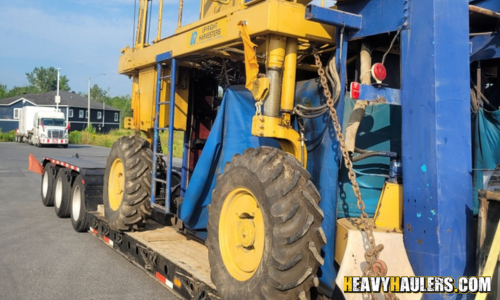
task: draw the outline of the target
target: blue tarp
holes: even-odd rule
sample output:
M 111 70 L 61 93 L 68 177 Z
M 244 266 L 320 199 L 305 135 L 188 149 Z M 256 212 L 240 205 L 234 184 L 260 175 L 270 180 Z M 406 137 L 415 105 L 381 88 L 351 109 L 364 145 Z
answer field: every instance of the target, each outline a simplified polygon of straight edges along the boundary
M 255 114 L 255 102 L 250 92 L 242 86 L 235 86 L 227 90 L 224 97 L 204 148 L 191 177 L 180 210 L 179 216 L 190 229 L 197 230 L 205 230 L 208 222 L 208 213 L 207 206 L 211 203 L 212 191 L 215 187 L 215 183 L 216 174 L 221 174 L 226 163 L 231 161 L 231 158 L 236 154 L 242 154 L 245 149 L 250 148 L 255 148 L 265 145 L 271 146 L 279 148 L 279 143 L 273 139 L 263 138 L 259 138 L 251 135 L 252 118 Z
M 484 181 L 488 179 L 488 176 L 491 172 L 500 162 L 500 111 L 495 111 L 491 112 L 480 109 L 477 113 L 472 115 L 473 127 L 473 155 L 474 159 L 473 163 L 474 173 L 473 171 L 474 185 L 474 213 L 477 214 L 478 208 L 478 203 L 477 190 L 484 188 Z

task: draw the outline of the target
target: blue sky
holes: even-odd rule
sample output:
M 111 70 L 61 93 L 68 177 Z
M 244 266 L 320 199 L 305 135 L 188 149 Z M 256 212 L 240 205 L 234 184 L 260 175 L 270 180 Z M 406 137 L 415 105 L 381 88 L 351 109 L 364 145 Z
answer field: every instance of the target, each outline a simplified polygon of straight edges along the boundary
M 120 49 L 131 44 L 134 25 L 134 0 L 0 0 L 0 83 L 10 87 L 28 85 L 25 74 L 32 71 L 36 67 L 62 67 L 61 74 L 68 76 L 70 88 L 77 92 L 87 92 L 87 78 L 103 73 L 107 75 L 94 78 L 92 82 L 109 91 L 111 96 L 131 94 L 131 80 L 117 73 Z M 178 0 L 164 0 L 164 14 L 162 30 L 162 37 L 170 35 L 174 32 L 177 22 Z M 193 22 L 199 18 L 199 0 L 184 0 L 183 25 Z M 153 1 L 153 21 L 151 25 L 150 42 L 156 37 L 158 6 L 158 1 Z
M 98 84 L 101 88 L 108 89 L 111 96 L 131 94 L 131 80 L 117 72 L 120 49 L 132 44 L 132 34 L 135 29 L 134 18 L 134 3 L 140 0 L 0 0 L 0 83 L 5 84 L 10 88 L 29 84 L 25 74 L 40 66 L 62 68 L 61 74 L 67 76 L 72 90 L 87 93 L 87 78 L 103 73 L 107 74 L 93 79 L 91 84 Z M 178 0 L 164 0 L 162 38 L 173 34 L 177 24 Z M 183 26 L 199 19 L 199 0 L 184 0 Z M 158 0 L 153 0 L 150 42 L 156 37 L 157 28 Z M 312 2 L 319 4 L 321 0 L 316 0 Z

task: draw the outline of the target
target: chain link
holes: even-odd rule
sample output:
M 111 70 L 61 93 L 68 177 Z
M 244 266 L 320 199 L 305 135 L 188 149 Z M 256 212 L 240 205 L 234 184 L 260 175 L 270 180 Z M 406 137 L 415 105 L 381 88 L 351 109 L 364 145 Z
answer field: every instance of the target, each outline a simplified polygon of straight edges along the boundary
M 257 101 L 255 104 L 256 110 L 256 114 L 254 115 L 258 116 L 262 115 L 262 109 L 263 101 Z
M 363 276 L 385 276 L 379 271 L 375 271 L 373 267 L 374 262 L 379 259 L 380 253 L 384 248 L 383 244 L 376 245 L 373 230 L 373 224 L 369 222 L 369 217 L 365 210 L 366 205 L 362 199 L 360 189 L 356 179 L 356 175 L 353 169 L 353 165 L 348 152 L 342 132 L 341 126 L 338 119 L 336 110 L 334 107 L 334 101 L 328 85 L 323 66 L 316 47 L 313 48 L 313 53 L 323 89 L 324 95 L 327 99 L 326 103 L 330 110 L 330 115 L 333 121 L 333 125 L 335 130 L 337 140 L 338 140 L 346 168 L 348 169 L 348 176 L 352 185 L 352 188 L 357 201 L 357 207 L 361 212 L 360 219 L 365 229 L 366 237 L 369 243 L 369 248 L 365 253 L 366 266 L 363 271 Z M 398 299 L 394 294 L 385 294 L 385 299 Z M 373 293 L 371 298 L 374 299 Z

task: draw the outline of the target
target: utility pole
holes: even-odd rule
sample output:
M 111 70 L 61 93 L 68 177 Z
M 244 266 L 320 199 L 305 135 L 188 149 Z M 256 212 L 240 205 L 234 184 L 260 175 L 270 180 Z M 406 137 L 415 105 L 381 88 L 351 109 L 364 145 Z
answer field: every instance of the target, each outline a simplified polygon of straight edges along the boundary
M 57 93 L 55 99 L 56 107 L 56 111 L 59 111 L 59 107 L 58 107 L 60 102 L 59 87 L 60 76 L 60 72 L 61 68 L 57 68 Z

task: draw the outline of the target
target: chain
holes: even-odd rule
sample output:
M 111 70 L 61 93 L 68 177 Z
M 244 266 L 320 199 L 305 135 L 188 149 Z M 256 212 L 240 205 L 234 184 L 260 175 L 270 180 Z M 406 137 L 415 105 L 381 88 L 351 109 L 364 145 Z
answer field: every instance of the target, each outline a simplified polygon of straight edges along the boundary
M 326 103 L 330 110 L 330 115 L 333 121 L 333 125 L 336 133 L 336 137 L 339 143 L 345 165 L 348 170 L 348 176 L 352 185 L 352 188 L 357 201 L 357 207 L 361 212 L 360 219 L 365 229 L 366 236 L 369 243 L 369 248 L 365 253 L 366 266 L 363 271 L 363 276 L 385 276 L 387 268 L 374 268 L 374 261 L 378 265 L 383 264 L 385 267 L 385 262 L 378 260 L 380 253 L 384 248 L 383 244 L 376 245 L 373 233 L 373 224 L 369 222 L 369 217 L 365 210 L 365 204 L 362 199 L 360 189 L 356 179 L 356 175 L 353 169 L 353 165 L 345 143 L 341 128 L 334 105 L 334 101 L 328 85 L 323 66 L 316 47 L 313 48 L 313 53 L 320 78 L 320 81 L 323 88 L 324 96 L 328 99 Z M 398 298 L 391 294 L 386 294 L 385 299 L 396 299 Z
M 258 116 L 262 115 L 262 109 L 263 101 L 257 101 L 255 104 L 256 110 L 256 114 L 254 115 Z

